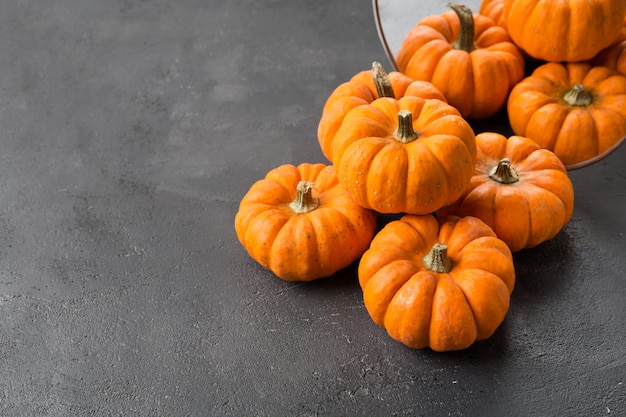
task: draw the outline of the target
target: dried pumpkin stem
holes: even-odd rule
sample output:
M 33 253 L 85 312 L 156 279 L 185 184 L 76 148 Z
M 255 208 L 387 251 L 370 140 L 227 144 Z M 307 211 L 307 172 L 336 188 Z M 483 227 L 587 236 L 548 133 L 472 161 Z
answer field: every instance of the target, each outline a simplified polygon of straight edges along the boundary
M 296 213 L 302 214 L 307 213 L 316 209 L 319 205 L 319 199 L 312 197 L 312 191 L 314 187 L 314 182 L 300 181 L 297 186 L 296 191 L 296 198 L 288 206 Z
M 398 113 L 398 127 L 394 135 L 395 139 L 404 144 L 408 143 L 418 138 L 418 133 L 414 130 L 413 125 L 413 117 L 411 112 L 407 110 L 400 110 Z
M 423 262 L 426 268 L 432 272 L 441 273 L 447 273 L 451 270 L 453 266 L 452 261 L 447 254 L 448 246 L 442 243 L 436 243 L 432 248 L 428 254 L 423 257 Z
M 458 50 L 462 50 L 469 53 L 475 49 L 475 45 L 474 41 L 475 31 L 474 20 L 472 10 L 465 5 L 454 3 L 446 3 L 446 6 L 451 8 L 457 15 L 460 21 L 460 33 L 453 47 Z
M 392 85 L 388 76 L 382 65 L 378 62 L 374 61 L 372 65 L 372 74 L 374 82 L 377 92 L 379 98 L 384 97 L 395 98 L 395 96 Z
M 516 170 L 511 166 L 510 158 L 504 158 L 490 171 L 489 176 L 492 180 L 502 184 L 511 184 L 519 181 L 519 176 Z
M 593 101 L 593 97 L 591 93 L 581 84 L 577 84 L 563 96 L 563 100 L 568 104 L 572 106 L 589 106 Z

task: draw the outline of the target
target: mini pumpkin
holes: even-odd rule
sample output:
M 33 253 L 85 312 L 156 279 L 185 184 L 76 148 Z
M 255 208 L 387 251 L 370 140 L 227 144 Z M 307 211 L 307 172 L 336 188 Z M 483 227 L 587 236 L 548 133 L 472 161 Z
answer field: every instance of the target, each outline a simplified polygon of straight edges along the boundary
M 477 162 L 474 175 L 467 191 L 453 206 L 441 211 L 462 216 L 473 216 L 482 220 L 494 230 L 497 236 L 507 244 L 512 252 L 533 247 L 554 237 L 570 220 L 574 205 L 574 189 L 564 165 L 553 152 L 541 148 L 532 140 L 518 136 L 506 137 L 498 133 L 484 132 L 476 135 L 477 151 Z
M 482 0 L 479 7 L 479 13 L 490 18 L 498 25 L 506 28 L 506 22 L 503 15 L 504 5 L 504 0 Z
M 329 276 L 352 263 L 367 249 L 376 228 L 376 214 L 357 205 L 338 183 L 334 167 L 321 164 L 305 164 L 297 166 L 286 164 L 272 170 L 262 179 L 253 184 L 241 201 L 235 219 L 235 227 L 238 239 L 252 258 L 264 267 L 274 272 L 279 278 L 289 281 L 307 281 Z
M 383 97 L 401 98 L 405 95 L 413 95 L 425 98 L 435 98 L 445 101 L 444 95 L 429 82 L 421 81 L 416 81 L 397 71 L 387 73 L 379 62 L 374 61 L 372 65 L 372 69 L 359 72 L 347 82 L 341 84 L 331 93 L 323 107 L 318 129 L 318 140 L 323 153 L 329 161 L 333 161 L 333 143 L 334 137 L 348 111 L 360 105 L 369 104 L 378 98 Z
M 401 219 L 390 222 L 377 234 L 359 262 L 358 275 L 366 309 L 375 323 L 385 329 L 392 338 L 411 348 L 419 349 L 428 347 L 436 351 L 451 351 L 467 348 L 476 341 L 490 337 L 503 321 L 509 308 L 510 296 L 515 284 L 515 271 L 510 250 L 485 223 L 474 217 L 447 216 L 438 220 L 432 215 L 405 215 Z
M 515 86 L 508 99 L 508 115 L 513 132 L 517 135 L 527 137 L 535 141 L 543 148 L 553 151 L 570 170 L 596 161 L 610 152 L 621 142 L 626 134 L 626 77 L 606 67 L 592 66 L 589 62 L 571 63 L 556 63 L 552 62 L 541 65 L 528 77 Z
M 458 109 L 463 117 L 473 119 L 482 119 L 493 115 L 503 108 L 511 88 L 524 77 L 525 62 L 520 50 L 511 40 L 504 28 L 497 25 L 491 18 L 473 12 L 464 5 L 447 3 L 454 10 L 438 15 L 428 16 L 420 21 L 408 32 L 399 49 L 397 56 L 398 69 L 413 79 L 429 81 L 443 93 L 449 103 Z
M 603 50 L 594 57 L 592 63 L 596 66 L 605 66 L 615 70 L 622 75 L 626 75 L 626 19 L 622 27 L 620 35 L 615 42 Z
M 463 119 L 455 108 L 440 100 L 406 96 L 398 100 L 390 98 L 380 98 L 367 105 L 357 107 L 349 111 L 335 137 L 333 155 L 340 183 L 358 204 L 381 213 L 403 213 L 420 214 L 431 213 L 444 206 L 452 203 L 464 192 L 472 176 L 476 155 L 474 132 L 468 123 Z
M 615 70 L 621 75 L 626 76 L 626 38 L 613 44 L 599 53 L 592 61 L 594 66 L 604 66 Z
M 517 45 L 531 56 L 537 59 L 553 62 L 576 62 L 590 59 L 617 39 L 626 14 L 626 3 L 622 0 L 567 0 L 504 0 L 503 16 L 510 36 Z

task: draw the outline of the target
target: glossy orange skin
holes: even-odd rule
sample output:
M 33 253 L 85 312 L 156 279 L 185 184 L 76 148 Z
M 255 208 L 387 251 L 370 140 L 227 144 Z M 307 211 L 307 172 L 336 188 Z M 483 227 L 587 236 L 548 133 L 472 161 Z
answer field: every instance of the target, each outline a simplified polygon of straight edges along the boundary
M 374 238 L 370 247 L 361 258 L 358 271 L 359 282 L 363 292 L 365 307 L 375 323 L 386 329 L 392 338 L 412 348 L 419 349 L 428 347 L 436 351 L 451 351 L 467 348 L 476 341 L 490 337 L 503 321 L 509 308 L 510 296 L 515 284 L 515 272 L 511 251 L 484 222 L 472 217 L 461 218 L 450 216 L 438 220 L 432 215 L 407 215 L 398 220 L 388 223 Z M 422 259 L 437 242 L 448 245 L 448 255 L 454 264 L 448 273 L 432 272 L 426 268 Z
M 547 63 L 540 66 L 528 77 L 515 86 L 508 99 L 508 115 L 513 132 L 517 135 L 527 137 L 535 141 L 543 148 L 553 151 L 567 167 L 592 159 L 608 150 L 626 135 L 626 77 L 606 67 L 595 67 L 586 61 L 582 63 Z M 564 94 L 578 83 L 593 94 L 593 102 L 587 106 L 572 106 L 563 100 Z
M 452 207 L 442 211 L 462 216 L 473 216 L 479 218 L 492 228 L 498 237 L 506 243 L 513 253 L 525 248 L 531 248 L 556 236 L 569 221 L 573 212 L 574 204 L 574 190 L 565 167 L 558 157 L 550 151 L 541 148 L 532 140 L 518 136 L 506 137 L 497 133 L 485 132 L 477 135 L 478 160 L 469 189 Z M 491 172 L 503 158 L 508 158 L 519 177 L 519 181 L 509 184 L 502 184 L 489 177 Z
M 626 3 L 622 0 L 515 0 L 505 0 L 503 13 L 508 32 L 515 43 L 532 57 L 549 62 L 574 62 L 592 59 L 600 51 L 615 41 L 619 35 L 626 13 Z
M 346 115 L 343 123 L 335 136 L 334 147 L 335 164 L 340 182 L 353 199 L 361 206 L 382 213 L 399 213 L 422 214 L 431 213 L 443 206 L 451 203 L 461 195 L 469 184 L 473 171 L 476 155 L 474 132 L 468 123 L 463 119 L 455 108 L 442 101 L 411 96 L 406 96 L 400 99 L 380 98 L 370 104 L 355 108 Z M 417 139 L 405 144 L 393 137 L 398 127 L 398 114 L 401 109 L 411 111 L 413 127 L 419 135 Z
M 274 272 L 279 278 L 289 281 L 308 281 L 329 276 L 351 264 L 367 249 L 376 228 L 376 214 L 359 206 L 349 197 L 338 183 L 334 167 L 321 164 L 304 164 L 297 166 L 286 164 L 271 170 L 265 178 L 254 183 L 242 199 L 234 221 L 238 239 L 252 258 L 264 267 Z M 297 185 L 301 180 L 314 182 L 313 197 L 319 199 L 319 205 L 315 210 L 304 213 L 295 213 L 289 205 L 295 198 Z
M 333 163 L 333 145 L 334 137 L 346 114 L 355 107 L 365 104 L 369 104 L 379 97 L 373 79 L 371 70 L 359 72 L 347 82 L 341 84 L 331 93 L 323 107 L 317 133 L 320 146 L 323 153 L 329 161 Z M 406 95 L 413 95 L 425 98 L 434 98 L 446 101 L 443 94 L 430 83 L 423 81 L 415 81 L 400 72 L 394 71 L 387 74 L 393 89 L 395 98 L 400 98 Z
M 513 86 L 523 78 L 525 63 L 522 53 L 512 41 L 504 28 L 499 26 L 490 18 L 479 14 L 474 14 L 475 35 L 474 40 L 475 49 L 470 52 L 453 48 L 460 32 L 460 21 L 455 12 L 449 11 L 439 15 L 434 15 L 424 18 L 411 29 L 401 44 L 396 60 L 399 70 L 415 80 L 424 80 L 433 83 L 443 94 L 449 103 L 457 108 L 463 117 L 474 119 L 482 119 L 493 115 L 505 105 L 508 94 Z

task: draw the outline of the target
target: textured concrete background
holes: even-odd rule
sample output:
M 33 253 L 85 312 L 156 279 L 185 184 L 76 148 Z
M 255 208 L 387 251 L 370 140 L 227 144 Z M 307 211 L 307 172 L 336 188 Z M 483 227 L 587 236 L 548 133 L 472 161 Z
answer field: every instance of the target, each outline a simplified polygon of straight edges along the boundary
M 444 416 L 597 416 L 626 414 L 625 275 L 626 148 L 590 168 L 571 173 L 577 192 L 574 218 L 556 239 L 515 256 L 518 279 L 508 317 L 493 337 L 462 352 L 442 354 L 406 349 L 373 324 L 365 310 L 353 267 L 313 284 L 287 284 L 253 263 L 236 240 L 232 222 L 240 199 L 252 183 L 282 163 L 325 162 L 315 139 L 322 104 L 337 85 L 386 56 L 379 44 L 370 1 L 238 0 L 223 2 L 200 0 L 56 0 L 1 1 L 0 5 L 0 415 L 13 417 L 56 416 L 350 416 L 377 415 Z

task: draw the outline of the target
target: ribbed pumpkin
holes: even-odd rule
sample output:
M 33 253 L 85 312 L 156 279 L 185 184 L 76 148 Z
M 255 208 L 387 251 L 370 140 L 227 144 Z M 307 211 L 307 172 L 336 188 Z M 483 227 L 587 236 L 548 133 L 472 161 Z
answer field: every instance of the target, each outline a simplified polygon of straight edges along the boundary
M 591 59 L 599 52 L 617 39 L 626 14 L 626 2 L 622 0 L 505 0 L 503 13 L 508 32 L 515 43 L 532 57 L 551 62 L 574 62 Z
M 508 99 L 508 114 L 513 133 L 532 139 L 543 148 L 553 151 L 570 170 L 596 161 L 612 151 L 623 139 L 626 134 L 626 77 L 606 67 L 593 66 L 587 62 L 580 63 L 547 63 L 540 66 L 528 77 L 515 86 Z
M 406 96 L 398 100 L 390 98 L 380 98 L 367 105 L 358 106 L 347 113 L 335 137 L 333 155 L 340 182 L 355 201 L 363 207 L 383 213 L 403 213 L 420 214 L 431 213 L 444 206 L 452 203 L 464 192 L 472 176 L 476 155 L 474 132 L 468 123 L 463 119 L 455 108 L 440 100 Z
M 615 42 L 595 56 L 592 63 L 596 66 L 605 66 L 615 70 L 622 75 L 626 75 L 626 19 L 621 30 L 621 34 Z
M 454 9 L 439 15 L 428 16 L 421 20 L 408 32 L 401 45 L 397 55 L 397 63 L 399 70 L 413 79 L 432 82 L 443 94 L 449 103 L 458 109 L 463 117 L 471 119 L 482 119 L 493 115 L 505 106 L 508 94 L 513 86 L 523 78 L 525 62 L 519 48 L 512 42 L 505 29 L 495 24 L 494 20 L 479 14 L 473 14 L 469 8 L 459 4 L 447 4 Z
M 498 25 L 506 28 L 506 22 L 503 15 L 504 5 L 504 0 L 482 0 L 479 7 L 479 13 L 492 19 Z
M 622 75 L 626 76 L 626 39 L 615 43 L 602 51 L 594 58 L 593 65 L 598 66 L 604 66 L 613 69 Z
M 444 209 L 439 213 L 451 213 L 461 216 L 473 216 L 479 218 L 492 228 L 498 237 L 506 243 L 513 252 L 526 248 L 531 248 L 556 236 L 571 218 L 574 206 L 574 189 L 564 165 L 553 152 L 541 148 L 532 140 L 518 136 L 506 137 L 498 133 L 484 132 L 476 135 L 477 151 L 477 162 L 474 175 L 467 191 L 452 207 Z
M 353 76 L 349 81 L 341 84 L 331 93 L 323 107 L 320 121 L 318 127 L 318 140 L 323 153 L 329 161 L 333 161 L 333 143 L 334 137 L 347 112 L 360 105 L 369 104 L 376 99 L 382 97 L 400 98 L 406 95 L 413 95 L 425 98 L 434 98 L 445 100 L 441 92 L 428 82 L 422 81 L 415 81 L 398 71 L 386 72 L 380 63 L 374 62 L 371 70 L 362 71 Z
M 510 250 L 485 223 L 476 218 L 448 216 L 438 220 L 432 215 L 405 215 L 401 219 L 390 222 L 377 234 L 359 262 L 358 275 L 366 309 L 375 323 L 386 329 L 390 337 L 409 347 L 418 349 L 429 347 L 436 351 L 451 351 L 467 348 L 476 341 L 490 337 L 503 321 L 507 313 L 515 281 L 515 270 Z
M 376 228 L 376 214 L 357 205 L 338 183 L 334 166 L 307 163 L 297 166 L 286 164 L 272 170 L 262 179 L 254 183 L 242 199 L 234 221 L 238 239 L 252 258 L 264 267 L 274 272 L 279 278 L 290 281 L 307 281 L 329 276 L 352 263 L 367 249 Z

